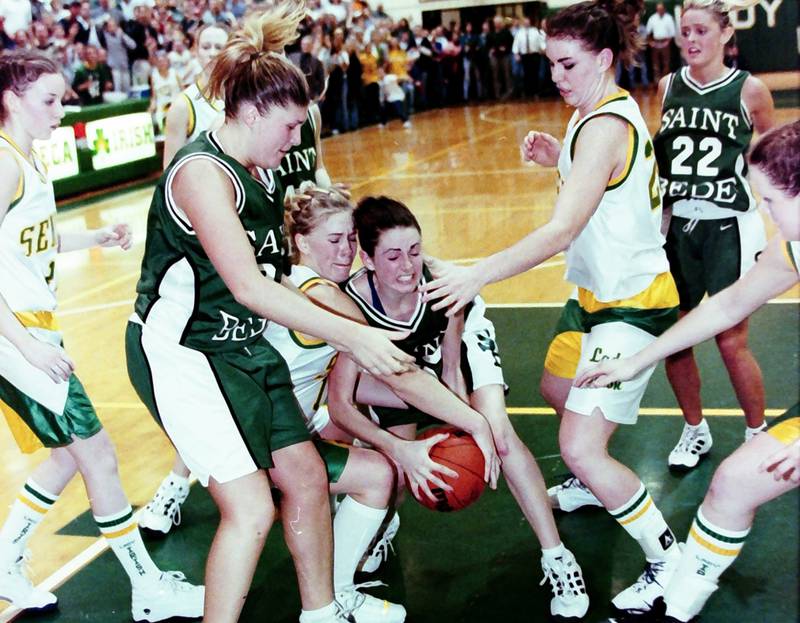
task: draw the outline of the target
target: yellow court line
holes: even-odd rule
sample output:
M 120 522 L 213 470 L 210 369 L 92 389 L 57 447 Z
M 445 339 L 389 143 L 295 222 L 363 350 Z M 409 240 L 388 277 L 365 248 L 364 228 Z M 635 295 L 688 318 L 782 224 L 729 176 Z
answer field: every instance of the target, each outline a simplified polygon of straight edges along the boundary
M 554 409 L 547 407 L 508 407 L 507 412 L 512 415 L 555 415 Z M 679 416 L 684 413 L 678 408 L 639 408 L 639 415 L 646 415 Z M 739 409 L 708 408 L 702 410 L 703 416 L 744 416 L 743 410 Z M 789 407 L 781 409 L 765 409 L 765 416 L 772 417 L 783 414 Z
M 137 268 L 136 270 L 122 275 L 116 278 L 89 289 L 81 291 L 80 293 L 64 299 L 59 302 L 60 306 L 67 306 L 91 295 L 139 276 L 141 273 L 141 269 Z

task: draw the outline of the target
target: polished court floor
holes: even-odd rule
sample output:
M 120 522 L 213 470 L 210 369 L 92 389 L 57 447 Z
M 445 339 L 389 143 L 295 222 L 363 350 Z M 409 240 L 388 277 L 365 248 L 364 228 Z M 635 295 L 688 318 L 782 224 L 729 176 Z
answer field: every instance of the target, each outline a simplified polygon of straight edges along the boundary
M 414 116 L 414 129 L 404 131 L 396 121 L 385 129 L 369 128 L 323 141 L 324 159 L 333 180 L 351 183 L 355 197 L 385 193 L 405 201 L 420 218 L 427 252 L 453 261 L 482 257 L 507 245 L 548 219 L 555 197 L 556 173 L 520 162 L 518 145 L 529 128 L 562 135 L 570 111 L 560 102 L 532 102 L 447 109 Z M 410 502 L 402 508 L 403 525 L 397 543 L 397 554 L 377 577 L 390 585 L 381 593 L 408 606 L 410 622 L 544 621 L 549 596 L 539 582 L 538 546 L 505 487 L 463 512 L 452 516 L 433 514 Z M 145 504 L 172 462 L 169 445 L 130 389 L 124 365 L 123 335 L 138 275 L 151 187 L 116 195 L 60 214 L 59 226 L 65 229 L 127 220 L 132 225 L 138 242 L 129 253 L 103 248 L 59 257 L 61 316 L 68 350 L 77 363 L 77 370 L 117 447 L 123 482 L 133 505 Z M 510 378 L 509 406 L 522 436 L 540 460 L 545 477 L 553 482 L 564 469 L 557 454 L 555 417 L 549 416 L 536 389 L 545 349 L 559 309 L 571 289 L 563 280 L 563 258 L 556 257 L 530 273 L 485 289 L 498 330 L 505 368 Z M 661 370 L 649 390 L 639 426 L 620 433 L 615 450 L 639 471 L 678 534 L 684 534 L 717 463 L 739 443 L 744 424 L 714 348 L 701 349 L 705 405 L 714 412 L 715 451 L 702 467 L 681 479 L 666 472 L 665 459 L 682 426 Z M 130 615 L 125 578 L 96 537 L 81 482 L 71 483 L 32 541 L 34 578 L 58 587 L 61 612 L 41 619 L 51 621 L 127 621 Z M 746 549 L 711 602 L 703 620 L 782 623 L 797 620 L 797 493 L 764 507 Z M 593 603 L 588 620 L 606 619 L 608 598 L 636 577 L 642 564 L 636 546 L 603 512 L 594 510 L 558 518 L 562 534 L 583 565 Z M 777 413 L 798 401 L 798 292 L 796 288 L 754 316 L 752 344 L 765 372 L 769 412 Z M 292 569 L 278 530 L 273 531 L 242 620 L 280 622 L 295 620 L 299 607 Z M 155 558 L 164 568 L 180 568 L 199 582 L 217 514 L 205 491 L 195 487 L 183 513 L 183 524 L 168 540 L 152 545 Z M 44 454 L 20 455 L 5 427 L 0 427 L 0 508 L 7 508 L 29 471 Z M 649 92 L 640 101 L 652 130 L 657 124 L 657 101 Z M 779 122 L 797 118 L 798 109 L 780 109 Z M 0 612 L 0 623 L 13 614 Z

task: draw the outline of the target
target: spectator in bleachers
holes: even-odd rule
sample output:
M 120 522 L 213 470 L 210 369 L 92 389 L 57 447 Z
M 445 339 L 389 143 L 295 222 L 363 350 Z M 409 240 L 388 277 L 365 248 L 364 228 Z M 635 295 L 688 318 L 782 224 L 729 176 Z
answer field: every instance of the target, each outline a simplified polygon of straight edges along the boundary
M 81 106 L 99 104 L 103 102 L 102 93 L 113 90 L 113 80 L 110 71 L 107 66 L 99 63 L 97 47 L 88 45 L 83 48 L 83 62 L 76 71 L 72 83 L 72 87 L 78 96 Z
M 166 52 L 162 50 L 155 53 L 154 57 L 155 63 L 150 76 L 150 112 L 153 117 L 154 125 L 158 133 L 163 133 L 166 114 L 173 99 L 181 93 L 182 87 L 175 69 L 170 66 L 169 58 Z
M 108 58 L 108 66 L 111 72 L 115 91 L 128 93 L 131 86 L 131 80 L 129 62 L 129 51 L 135 49 L 136 45 L 135 41 L 121 29 L 116 19 L 110 18 L 105 22 L 104 31 L 105 48 Z
M 506 99 L 511 96 L 513 87 L 511 72 L 510 54 L 513 43 L 513 37 L 510 30 L 510 24 L 505 23 L 502 17 L 496 15 L 493 20 L 493 29 L 487 37 L 487 44 L 494 88 L 494 97 L 501 99 Z
M 32 21 L 32 10 L 30 0 L 3 0 L 0 3 L 0 13 L 4 18 L 3 27 L 6 35 L 10 38 L 16 38 L 18 31 L 27 31 Z
M 322 94 L 325 87 L 325 72 L 322 64 L 319 59 L 312 54 L 313 39 L 312 35 L 307 35 L 301 38 L 300 51 L 290 54 L 289 58 L 292 63 L 297 66 L 306 77 L 308 83 L 310 95 L 313 100 L 317 100 Z

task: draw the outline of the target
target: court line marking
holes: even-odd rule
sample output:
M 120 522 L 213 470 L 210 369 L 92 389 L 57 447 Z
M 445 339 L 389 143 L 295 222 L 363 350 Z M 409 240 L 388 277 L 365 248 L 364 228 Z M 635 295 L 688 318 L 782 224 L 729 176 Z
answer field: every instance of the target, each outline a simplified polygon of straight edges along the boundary
M 107 540 L 99 536 L 97 540 L 37 585 L 37 588 L 51 592 L 58 588 L 109 548 Z M 555 415 L 555 411 L 551 408 L 545 407 L 523 407 L 519 408 L 507 407 L 507 412 L 511 415 Z M 681 410 L 676 408 L 639 408 L 640 415 L 650 416 L 661 415 L 675 416 L 682 415 Z M 728 409 L 706 408 L 702 410 L 704 416 L 743 416 L 744 412 L 740 409 Z M 7 610 L 0 614 L 0 623 L 8 623 L 23 612 L 10 605 Z M 96 403 L 96 407 L 137 408 L 144 408 L 142 404 L 130 403 Z M 786 409 L 765 409 L 765 416 L 772 417 L 782 414 Z M 558 458 L 561 454 L 551 454 L 538 457 L 538 460 Z M 134 520 L 138 522 L 138 517 L 143 509 L 139 509 L 134 515 Z

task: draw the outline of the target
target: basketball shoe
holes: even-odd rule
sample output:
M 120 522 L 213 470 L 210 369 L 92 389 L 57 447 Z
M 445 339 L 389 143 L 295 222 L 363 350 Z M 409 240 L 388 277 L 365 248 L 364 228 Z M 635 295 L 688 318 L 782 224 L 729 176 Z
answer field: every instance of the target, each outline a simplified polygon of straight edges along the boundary
M 190 490 L 188 482 L 178 482 L 171 473 L 161 483 L 153 498 L 141 512 L 138 517 L 138 523 L 140 528 L 151 533 L 160 533 L 165 536 L 173 527 L 180 524 L 181 520 L 180 506 L 186 499 Z
M 377 540 L 362 563 L 359 571 L 366 573 L 372 573 L 376 571 L 387 557 L 390 549 L 394 552 L 392 542 L 400 527 L 400 521 L 399 514 L 395 511 L 393 517 L 387 525 L 381 536 Z
M 571 476 L 559 485 L 548 488 L 547 492 L 550 499 L 551 506 L 555 509 L 559 509 L 565 512 L 571 512 L 584 506 L 597 506 L 602 507 L 603 505 L 587 487 L 576 476 Z
M 356 623 L 403 623 L 406 618 L 406 609 L 401 605 L 392 603 L 386 600 L 382 600 L 360 591 L 359 589 L 385 585 L 381 582 L 366 582 L 336 593 L 335 598 L 341 610 L 341 615 L 347 620 L 348 615 Z
M 630 615 L 643 614 L 651 611 L 657 599 L 663 596 L 666 588 L 674 574 L 680 562 L 680 550 L 678 547 L 676 552 L 665 560 L 651 561 L 646 561 L 645 569 L 634 584 L 625 589 L 612 599 L 612 605 L 615 610 L 624 615 Z
M 539 585 L 549 582 L 553 595 L 550 605 L 552 615 L 567 618 L 582 618 L 589 609 L 589 599 L 586 591 L 581 569 L 574 556 L 568 549 L 564 554 L 556 558 L 554 562 L 547 562 L 543 557 L 541 563 L 544 576 Z
M 0 599 L 8 602 L 13 606 L 22 610 L 31 610 L 41 612 L 55 609 L 57 605 L 57 597 L 52 593 L 34 587 L 27 575 L 25 568 L 30 556 L 27 550 L 24 555 L 10 565 L 8 569 L 0 570 Z
M 191 584 L 185 580 L 185 576 L 181 573 L 176 571 L 162 572 L 159 577 L 152 580 L 137 582 L 132 589 L 132 618 L 137 622 L 142 621 L 155 622 L 174 617 L 199 618 L 203 616 L 204 605 L 205 587 Z
M 668 464 L 671 469 L 686 470 L 694 468 L 702 457 L 710 451 L 713 441 L 708 424 L 704 418 L 699 425 L 693 426 L 685 423 L 681 437 L 674 449 L 669 453 Z

